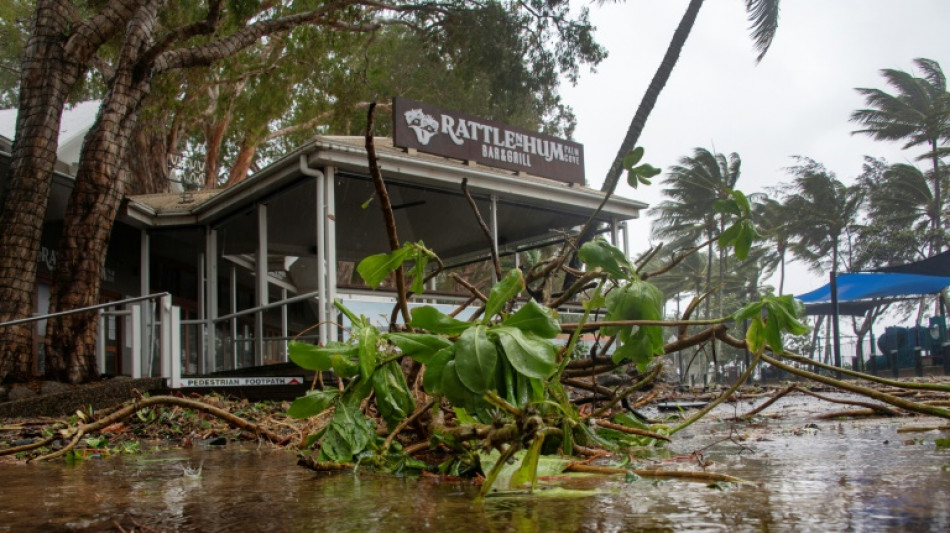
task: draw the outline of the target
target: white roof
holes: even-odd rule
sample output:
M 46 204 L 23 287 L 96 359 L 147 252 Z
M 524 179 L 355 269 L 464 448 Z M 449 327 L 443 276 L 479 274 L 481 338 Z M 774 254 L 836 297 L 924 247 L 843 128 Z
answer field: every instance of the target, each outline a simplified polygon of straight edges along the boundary
M 57 155 L 62 162 L 70 165 L 78 163 L 83 138 L 95 120 L 101 102 L 97 100 L 78 103 L 69 107 L 64 111 L 61 123 Z M 17 113 L 18 109 L 12 109 L 0 110 L 0 136 L 10 139 L 14 139 Z

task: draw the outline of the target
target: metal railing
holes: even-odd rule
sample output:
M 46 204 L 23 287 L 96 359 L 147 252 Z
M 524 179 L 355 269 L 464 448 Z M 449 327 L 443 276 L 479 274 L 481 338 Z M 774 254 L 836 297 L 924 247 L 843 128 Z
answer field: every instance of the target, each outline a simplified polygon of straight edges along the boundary
M 105 365 L 106 350 L 103 317 L 128 317 L 130 326 L 128 334 L 130 339 L 131 377 L 136 378 L 153 375 L 157 370 L 161 377 L 174 381 L 176 377 L 180 378 L 180 358 L 173 356 L 179 352 L 179 309 L 172 305 L 171 294 L 167 292 L 162 292 L 148 295 L 128 298 L 60 312 L 41 314 L 0 323 L 0 327 L 31 323 L 68 315 L 97 311 L 99 316 L 96 349 L 97 363 L 100 373 Z M 152 305 L 144 306 L 144 302 L 158 302 L 158 320 L 152 320 Z M 158 355 L 158 369 L 155 368 L 155 355 Z

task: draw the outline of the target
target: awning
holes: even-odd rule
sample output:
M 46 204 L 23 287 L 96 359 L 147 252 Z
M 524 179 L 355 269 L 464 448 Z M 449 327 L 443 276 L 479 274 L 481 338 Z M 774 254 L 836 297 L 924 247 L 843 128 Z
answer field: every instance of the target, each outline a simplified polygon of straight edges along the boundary
M 935 294 L 950 285 L 950 277 L 911 274 L 871 273 L 849 273 L 837 275 L 838 302 L 905 296 L 915 296 L 931 294 Z M 830 284 L 797 297 L 804 303 L 831 302 Z
M 950 250 L 923 260 L 911 263 L 900 265 L 879 268 L 874 272 L 891 273 L 916 274 L 934 276 L 950 276 Z

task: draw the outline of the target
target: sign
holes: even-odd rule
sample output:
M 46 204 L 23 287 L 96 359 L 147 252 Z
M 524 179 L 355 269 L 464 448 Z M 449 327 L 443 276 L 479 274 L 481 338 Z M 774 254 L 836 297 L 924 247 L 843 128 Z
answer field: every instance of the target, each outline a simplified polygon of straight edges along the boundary
M 537 176 L 569 183 L 584 184 L 584 169 L 583 146 L 577 143 L 474 117 L 434 106 L 397 97 L 393 103 L 393 142 L 396 147 L 416 149 L 430 154 L 476 162 L 488 166 L 524 172 Z
M 298 385 L 303 384 L 303 377 L 281 377 L 213 377 L 191 378 L 182 378 L 181 383 L 181 387 L 216 387 L 257 386 L 290 385 Z

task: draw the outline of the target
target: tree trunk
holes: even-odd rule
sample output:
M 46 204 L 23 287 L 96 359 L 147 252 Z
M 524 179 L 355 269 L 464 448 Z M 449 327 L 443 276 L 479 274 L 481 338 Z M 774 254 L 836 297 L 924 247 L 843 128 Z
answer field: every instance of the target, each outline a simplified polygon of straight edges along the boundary
M 649 116 L 657 101 L 660 93 L 669 79 L 684 45 L 694 24 L 703 0 L 691 0 L 683 17 L 674 33 L 668 48 L 637 109 L 616 156 L 608 172 L 601 190 L 610 193 L 614 191 L 622 171 L 622 161 L 626 154 L 635 148 L 636 144 Z
M 94 305 L 98 301 L 101 278 L 112 228 L 123 192 L 123 182 L 118 178 L 121 165 L 125 158 L 140 105 L 149 90 L 149 72 L 138 67 L 137 62 L 150 44 L 158 7 L 163 2 L 155 1 L 141 7 L 127 26 L 127 33 L 114 78 L 110 84 L 111 89 L 104 100 L 97 120 L 86 136 L 82 149 L 75 187 L 66 208 L 63 235 L 59 248 L 50 299 L 50 311 L 62 311 Z M 97 312 L 78 313 L 50 319 L 47 324 L 47 377 L 77 383 L 97 377 L 96 358 Z
M 247 176 L 259 145 L 245 138 L 241 145 L 240 149 L 230 171 L 227 186 L 232 186 L 244 180 Z
M 15 140 L 13 146 L 9 186 L 0 215 L 0 296 L 0 322 L 29 317 L 34 313 L 33 295 L 35 288 L 37 260 L 56 156 L 62 114 L 66 99 L 78 76 L 79 68 L 65 61 L 65 49 L 70 21 L 66 6 L 61 2 L 41 2 L 37 6 L 32 30 L 23 61 Z M 20 381 L 32 377 L 34 323 L 0 328 L 0 380 L 8 377 Z
M 166 143 L 167 136 L 158 129 L 155 124 L 144 124 L 139 120 L 129 139 L 130 145 L 129 152 L 136 156 L 123 158 L 122 173 L 122 180 L 125 184 L 125 193 L 130 194 L 146 194 L 165 193 L 170 191 L 168 149 Z

